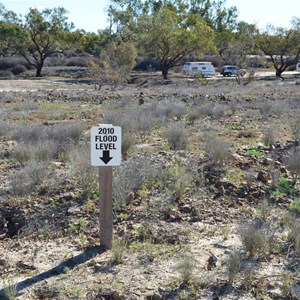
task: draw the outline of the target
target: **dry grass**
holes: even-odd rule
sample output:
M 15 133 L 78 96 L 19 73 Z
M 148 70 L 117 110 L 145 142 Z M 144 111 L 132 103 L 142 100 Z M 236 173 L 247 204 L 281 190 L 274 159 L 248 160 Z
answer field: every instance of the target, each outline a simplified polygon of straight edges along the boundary
M 95 91 L 92 85 L 80 81 L 75 85 L 53 81 L 28 81 L 30 92 L 15 90 L 25 88 L 23 80 L 0 82 L 0 89 L 10 87 L 14 92 L 1 91 L 0 154 L 1 160 L 0 223 L 1 253 L 6 254 L 0 260 L 0 281 L 4 280 L 8 274 L 16 281 L 45 272 L 90 248 L 85 247 L 99 244 L 98 221 L 98 171 L 89 164 L 89 127 L 104 123 L 123 126 L 124 137 L 122 166 L 114 169 L 113 184 L 114 218 L 114 239 L 121 242 L 114 245 L 113 251 L 99 254 L 73 268 L 65 268 L 61 274 L 49 277 L 41 286 L 34 284 L 22 291 L 26 299 L 37 297 L 61 297 L 57 299 L 129 298 L 204 299 L 208 296 L 255 299 L 257 295 L 278 293 L 278 297 L 289 297 L 296 284 L 297 273 L 292 271 L 293 281 L 276 279 L 291 271 L 299 253 L 299 223 L 296 214 L 292 222 L 279 217 L 289 211 L 298 212 L 299 185 L 297 180 L 292 188 L 294 193 L 283 193 L 278 187 L 280 177 L 289 183 L 298 176 L 297 151 L 291 155 L 285 144 L 289 137 L 297 138 L 297 122 L 286 123 L 299 115 L 299 88 L 291 84 L 293 79 L 278 81 L 253 80 L 245 86 L 237 84 L 233 78 L 208 79 L 200 86 L 181 76 L 171 74 L 171 81 L 166 85 L 159 76 L 147 77 L 146 86 L 130 84 L 117 91 L 104 90 Z M 208 272 L 207 260 L 213 253 L 218 259 L 216 265 Z M 18 222 L 22 225 L 9 237 L 5 236 L 5 231 Z M 34 266 L 37 270 L 20 270 L 16 266 L 21 259 L 27 266 Z M 212 277 L 204 283 L 197 282 L 209 273 Z M 249 149 L 263 153 L 259 156 L 247 154 Z M 273 203 L 272 213 L 264 201 Z M 142 90 L 144 103 L 138 105 Z M 260 171 L 266 178 L 257 178 Z M 56 89 L 60 85 L 67 89 Z

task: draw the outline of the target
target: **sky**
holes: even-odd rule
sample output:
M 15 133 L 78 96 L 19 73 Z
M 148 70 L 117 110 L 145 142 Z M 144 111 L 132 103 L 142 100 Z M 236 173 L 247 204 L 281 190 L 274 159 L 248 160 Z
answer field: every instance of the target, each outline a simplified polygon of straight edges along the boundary
M 278 27 L 283 27 L 290 28 L 291 24 L 290 22 L 293 17 L 297 17 L 300 18 L 300 0 L 226 0 L 226 6 L 236 6 L 239 13 L 239 20 L 242 21 L 253 24 L 253 23 L 257 24 L 259 29 L 264 28 L 266 25 L 271 24 Z
M 96 32 L 100 29 L 105 29 L 108 24 L 107 16 L 105 10 L 110 1 L 108 0 L 24 0 L 0 0 L 7 10 L 11 10 L 19 14 L 25 15 L 29 10 L 30 7 L 36 7 L 40 9 L 58 7 L 64 7 L 69 13 L 67 14 L 69 21 L 74 23 L 76 29 L 83 29 L 88 32 Z M 256 23 L 259 29 L 263 28 L 268 24 L 272 24 L 276 26 L 289 28 L 292 17 L 300 17 L 300 0 L 227 0 L 226 6 L 236 6 L 239 13 L 239 20 L 249 23 Z

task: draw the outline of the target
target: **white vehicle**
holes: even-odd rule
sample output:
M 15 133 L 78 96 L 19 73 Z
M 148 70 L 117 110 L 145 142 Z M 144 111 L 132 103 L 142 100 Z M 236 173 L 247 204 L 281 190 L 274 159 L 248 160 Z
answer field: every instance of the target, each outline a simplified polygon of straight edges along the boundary
M 300 72 L 300 63 L 299 61 L 296 65 L 296 71 L 299 72 Z
M 184 74 L 191 76 L 199 75 L 206 76 L 215 76 L 216 74 L 215 68 L 214 67 L 211 62 L 186 62 L 188 63 L 184 64 L 183 69 Z

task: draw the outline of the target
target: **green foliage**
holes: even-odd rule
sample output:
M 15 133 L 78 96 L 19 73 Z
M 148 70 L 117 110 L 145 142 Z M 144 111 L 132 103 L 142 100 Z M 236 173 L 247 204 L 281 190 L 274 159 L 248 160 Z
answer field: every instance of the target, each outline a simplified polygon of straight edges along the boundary
M 192 176 L 187 170 L 185 165 L 179 160 L 175 160 L 173 164 L 170 168 L 169 171 L 170 177 L 170 181 L 167 187 L 169 189 L 174 193 L 174 191 L 177 195 L 179 199 L 183 196 L 187 189 L 192 186 L 193 182 L 193 180 Z
M 129 77 L 131 70 L 134 65 L 137 52 L 133 43 L 122 43 L 118 44 L 114 42 L 111 42 L 102 49 L 101 54 L 101 60 L 95 59 L 90 60 L 90 69 L 92 78 L 97 82 L 99 90 L 103 85 L 109 85 L 113 91 L 118 85 L 124 84 Z
M 213 40 L 214 36 L 214 32 L 198 15 L 188 14 L 177 15 L 175 11 L 166 7 L 164 7 L 151 16 L 149 15 L 143 15 L 138 21 L 139 32 L 138 47 L 145 56 L 153 57 L 157 59 L 160 65 L 164 79 L 167 79 L 168 72 L 170 68 L 180 64 L 183 58 L 187 55 L 192 52 L 196 54 L 204 53 L 210 50 L 214 50 Z
M 276 185 L 275 189 L 272 189 L 271 192 L 273 195 L 291 195 L 295 194 L 296 190 L 294 187 L 294 181 L 282 176 L 279 179 L 277 186 Z
M 246 154 L 250 156 L 259 157 L 264 155 L 264 153 L 257 149 L 259 148 L 256 147 L 253 147 L 249 148 L 246 152 Z
M 299 24 L 295 24 L 292 28 L 288 29 L 280 27 L 268 26 L 266 30 L 262 33 L 257 35 L 255 41 L 257 48 L 261 50 L 264 54 L 269 56 L 276 71 L 276 76 L 280 76 L 288 67 L 292 65 L 297 61 L 300 54 L 299 49 L 299 43 L 298 43 L 300 35 L 299 28 L 298 29 Z
M 117 264 L 119 264 L 123 262 L 123 258 L 126 250 L 127 248 L 127 244 L 124 240 L 120 239 L 114 239 L 112 243 L 112 250 L 111 248 L 112 254 L 112 261 Z
M 49 224 L 45 224 L 41 229 L 42 234 L 45 238 L 49 238 L 51 235 L 53 231 L 52 230 L 52 229 Z
M 40 78 L 45 59 L 52 54 L 60 51 L 64 48 L 68 47 L 70 42 L 74 43 L 76 39 L 74 35 L 69 32 L 73 25 L 67 23 L 66 10 L 61 7 L 39 11 L 40 10 L 34 8 L 30 8 L 29 13 L 25 16 L 24 20 L 17 20 L 13 23 L 0 23 L 0 30 L 3 34 L 4 38 L 2 43 L 6 43 L 7 50 L 14 51 L 24 57 L 29 64 L 36 69 L 36 76 Z
M 298 215 L 300 215 L 300 198 L 298 198 L 296 199 L 291 201 L 290 206 L 290 210 Z
M 147 225 L 145 224 L 141 224 L 136 226 L 135 225 L 134 230 L 137 234 L 139 239 L 143 241 L 145 241 L 149 238 L 151 234 L 150 235 L 150 231 Z

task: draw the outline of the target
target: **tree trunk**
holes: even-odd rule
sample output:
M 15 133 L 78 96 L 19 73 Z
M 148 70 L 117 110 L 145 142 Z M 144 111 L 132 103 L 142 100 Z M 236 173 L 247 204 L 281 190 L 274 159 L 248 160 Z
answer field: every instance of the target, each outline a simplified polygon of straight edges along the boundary
M 38 64 L 40 65 L 36 66 L 36 73 L 35 77 L 42 77 L 42 74 L 41 74 L 43 66 L 42 64 Z
M 284 70 L 280 69 L 276 69 L 276 77 L 281 77 L 279 78 L 283 77 L 280 75 L 282 74 Z
M 36 65 L 36 77 L 42 77 L 42 74 L 41 74 L 44 63 L 46 57 L 45 57 L 41 54 L 39 58 L 40 59 L 37 59 L 36 63 L 35 67 Z
M 166 80 L 168 79 L 168 71 L 169 69 L 167 67 L 163 66 L 161 67 L 163 79 Z

